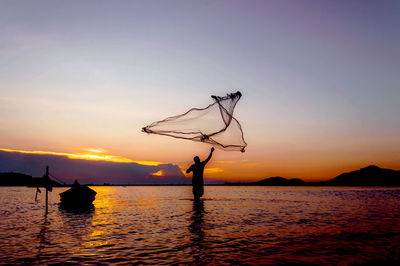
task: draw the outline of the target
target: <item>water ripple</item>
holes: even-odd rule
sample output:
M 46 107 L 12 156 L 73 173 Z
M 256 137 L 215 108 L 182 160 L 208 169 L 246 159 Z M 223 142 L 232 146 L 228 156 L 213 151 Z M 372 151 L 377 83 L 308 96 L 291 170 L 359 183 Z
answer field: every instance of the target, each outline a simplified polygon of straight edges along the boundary
M 191 187 L 93 187 L 98 192 L 93 209 L 79 213 L 64 210 L 58 207 L 58 194 L 64 189 L 56 188 L 50 195 L 49 215 L 44 217 L 44 199 L 34 202 L 34 188 L 0 188 L 0 264 L 31 264 L 35 265 L 52 264 L 150 264 L 154 265 L 187 264 L 203 265 L 212 264 L 272 264 L 343 265 L 369 263 L 398 263 L 400 258 L 400 189 L 332 188 L 278 188 L 256 187 L 206 187 L 205 199 L 197 203 L 191 200 Z

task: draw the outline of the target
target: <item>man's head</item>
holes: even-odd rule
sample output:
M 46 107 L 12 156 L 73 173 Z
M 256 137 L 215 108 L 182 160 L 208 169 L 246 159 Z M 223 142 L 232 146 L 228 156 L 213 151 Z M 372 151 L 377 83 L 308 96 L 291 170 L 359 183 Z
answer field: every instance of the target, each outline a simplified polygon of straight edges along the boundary
M 193 159 L 196 164 L 199 164 L 200 162 L 200 160 L 198 156 L 195 156 L 194 159 Z

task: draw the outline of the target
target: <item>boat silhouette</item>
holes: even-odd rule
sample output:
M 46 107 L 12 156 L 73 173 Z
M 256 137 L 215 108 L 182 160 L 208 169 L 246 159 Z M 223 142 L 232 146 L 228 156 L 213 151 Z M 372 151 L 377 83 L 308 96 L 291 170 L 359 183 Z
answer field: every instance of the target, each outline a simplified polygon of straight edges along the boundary
M 59 194 L 60 196 L 60 206 L 65 208 L 74 209 L 87 209 L 93 207 L 93 202 L 97 193 L 86 185 L 80 185 L 76 179 L 73 185 L 70 189 L 69 189 Z

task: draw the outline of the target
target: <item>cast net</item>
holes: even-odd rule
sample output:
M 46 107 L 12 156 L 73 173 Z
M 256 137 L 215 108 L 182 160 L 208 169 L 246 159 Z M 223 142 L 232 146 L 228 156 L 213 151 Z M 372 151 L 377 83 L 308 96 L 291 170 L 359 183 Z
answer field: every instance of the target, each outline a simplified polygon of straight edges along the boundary
M 240 151 L 244 152 L 247 145 L 244 139 L 242 128 L 238 120 L 233 115 L 234 109 L 242 94 L 239 92 L 228 94 L 223 97 L 215 96 L 211 96 L 214 102 L 204 108 L 193 108 L 185 113 L 167 118 L 163 120 L 155 122 L 141 129 L 144 132 L 152 134 L 164 135 L 176 138 L 191 140 L 201 142 L 208 143 L 225 150 Z

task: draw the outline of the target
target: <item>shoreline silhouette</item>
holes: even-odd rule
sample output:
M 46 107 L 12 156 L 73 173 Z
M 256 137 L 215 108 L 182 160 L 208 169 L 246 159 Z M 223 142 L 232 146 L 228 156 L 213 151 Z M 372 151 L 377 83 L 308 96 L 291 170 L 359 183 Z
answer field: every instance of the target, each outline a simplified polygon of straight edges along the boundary
M 254 182 L 231 182 L 208 184 L 204 182 L 204 186 L 355 186 L 400 187 L 400 171 L 378 167 L 378 166 L 371 165 L 360 169 L 340 174 L 334 178 L 323 181 L 313 182 L 307 182 L 297 178 L 290 179 L 281 177 L 270 177 Z M 5 186 L 20 186 L 35 187 L 36 183 L 39 178 L 26 174 L 11 172 L 0 172 L 0 187 Z M 184 184 L 171 183 L 159 184 L 151 184 L 141 183 L 135 184 L 117 183 L 113 184 L 109 183 L 84 183 L 84 185 L 95 186 L 191 186 L 193 185 L 188 183 Z M 53 187 L 69 187 L 73 184 L 62 184 L 53 180 L 51 180 Z

